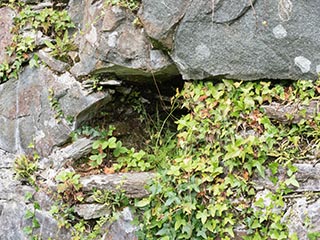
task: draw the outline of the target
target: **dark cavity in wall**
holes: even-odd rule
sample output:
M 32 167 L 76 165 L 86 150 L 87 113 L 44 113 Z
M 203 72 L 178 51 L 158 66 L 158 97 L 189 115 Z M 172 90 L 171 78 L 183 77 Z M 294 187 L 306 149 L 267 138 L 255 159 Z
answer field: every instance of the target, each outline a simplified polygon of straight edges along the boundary
M 172 98 L 176 95 L 177 91 L 182 89 L 184 82 L 180 76 L 168 81 L 151 81 L 142 83 L 122 81 L 121 86 L 108 87 L 108 91 L 112 93 L 112 101 L 103 106 L 90 120 L 81 124 L 80 128 L 108 129 L 110 125 L 115 127 L 113 134 L 127 146 L 137 149 L 142 149 L 146 147 L 150 138 L 150 134 L 156 134 L 157 131 L 166 131 L 164 130 L 176 131 L 175 120 L 186 112 L 176 107 L 177 103 L 172 103 Z

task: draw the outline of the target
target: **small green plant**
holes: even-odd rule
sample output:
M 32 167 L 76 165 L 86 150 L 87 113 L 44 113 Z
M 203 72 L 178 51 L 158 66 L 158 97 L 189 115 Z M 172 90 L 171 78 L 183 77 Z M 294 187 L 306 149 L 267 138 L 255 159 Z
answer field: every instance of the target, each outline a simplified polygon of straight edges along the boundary
M 75 213 L 74 206 L 70 203 L 66 202 L 62 202 L 58 200 L 56 200 L 54 204 L 51 208 L 50 210 L 50 214 L 54 217 L 55 217 L 58 222 L 59 229 L 63 227 L 67 229 L 70 229 L 77 220 L 78 220 Z
M 94 239 L 101 239 L 105 232 L 102 227 L 107 223 L 110 224 L 115 221 L 119 218 L 119 211 L 123 208 L 128 206 L 132 204 L 132 200 L 127 197 L 124 192 L 121 188 L 121 183 L 115 191 L 103 190 L 96 190 L 92 193 L 92 197 L 94 202 L 105 205 L 109 211 L 107 214 L 94 221 L 88 222 L 90 221 L 81 220 L 74 225 L 73 238 L 71 239 L 76 240 L 85 239 L 89 240 Z
M 127 171 L 133 170 L 136 171 L 147 171 L 155 168 L 159 162 L 154 154 L 141 150 L 137 151 L 133 148 L 128 149 L 128 148 L 122 145 L 122 142 L 112 135 L 113 128 L 110 129 L 108 135 L 98 139 L 93 142 L 92 147 L 92 152 L 89 158 L 90 160 L 89 164 L 94 167 L 97 167 L 103 164 L 109 167 L 111 167 L 116 171 L 124 170 Z
M 27 209 L 26 213 L 25 214 L 25 219 L 30 220 L 31 222 L 31 226 L 27 226 L 23 228 L 23 232 L 32 240 L 40 240 L 41 238 L 35 234 L 34 233 L 35 230 L 40 228 L 40 224 L 37 218 L 36 217 L 36 211 L 41 209 L 39 203 L 35 201 L 34 202 L 33 196 L 32 194 L 28 192 L 25 197 L 26 201 L 29 201 L 33 202 L 33 209 L 31 210 Z
M 36 177 L 35 178 L 35 173 L 38 169 L 38 156 L 36 155 L 33 157 L 28 157 L 25 155 L 21 155 L 15 159 L 14 165 L 14 169 L 17 175 L 17 178 L 23 181 L 25 181 L 32 185 L 35 185 Z
M 94 191 L 93 195 L 94 201 L 101 204 L 105 204 L 109 208 L 111 212 L 115 212 L 123 207 L 128 206 L 130 202 L 130 199 L 126 196 L 125 191 L 121 189 L 121 183 L 120 185 L 116 191 L 112 191 L 104 190 L 105 191 L 98 190 Z
M 130 9 L 132 11 L 136 11 L 138 10 L 140 5 L 140 1 L 138 0 L 105 0 L 105 4 L 107 5 L 111 5 L 113 6 L 115 5 Z
M 99 138 L 100 139 L 94 141 L 92 145 L 92 153 L 90 157 L 88 158 L 92 161 L 90 161 L 90 165 L 96 167 L 101 165 L 104 161 L 108 165 L 112 164 L 112 161 L 113 155 L 117 157 L 118 156 L 122 153 L 126 152 L 127 150 L 126 148 L 122 147 L 122 143 L 112 136 L 114 130 L 114 126 L 109 126 L 109 130 L 98 134 Z
M 320 238 L 320 232 L 311 232 L 307 234 L 308 239 L 311 240 L 316 240 Z
M 111 137 L 107 139 L 100 139 L 95 141 L 92 146 L 93 151 L 91 156 L 88 158 L 92 161 L 89 163 L 93 166 L 98 166 L 102 164 L 103 160 L 107 160 L 107 162 L 109 157 L 109 162 L 112 158 L 112 156 L 110 156 L 110 150 L 112 150 L 114 156 L 117 157 L 122 153 L 123 153 L 127 152 L 127 149 L 123 147 L 121 141 L 117 141 L 116 137 Z
M 52 110 L 55 112 L 54 117 L 58 123 L 61 122 L 62 118 L 64 118 L 64 113 L 59 102 L 59 100 L 55 95 L 54 90 L 51 88 L 49 88 L 48 91 L 48 99 Z
M 23 2 L 19 0 L 11 0 L 7 1 L 1 1 L 0 3 L 0 7 L 9 7 L 13 9 L 16 9 L 20 7 L 24 6 L 24 2 Z
M 71 59 L 70 58 L 68 55 L 68 52 L 76 50 L 77 48 L 69 37 L 68 31 L 65 31 L 65 32 L 62 38 L 61 39 L 58 35 L 55 39 L 55 43 L 50 42 L 52 41 L 45 40 L 45 45 L 51 49 L 51 55 L 62 61 L 67 62 Z
M 43 35 L 56 40 L 56 44 L 53 49 L 53 54 L 64 59 L 67 53 L 61 51 L 68 51 L 74 48 L 72 43 L 66 35 L 67 30 L 74 27 L 74 26 L 66 10 L 60 11 L 50 8 L 45 8 L 39 11 L 32 10 L 31 7 L 20 1 L 10 1 L 9 5 L 13 8 L 18 11 L 17 17 L 14 20 L 14 26 L 11 30 L 14 36 L 11 45 L 7 47 L 6 51 L 8 55 L 11 58 L 9 62 L 0 63 L 0 83 L 4 82 L 12 78 L 17 78 L 22 65 L 25 63 L 30 61 L 31 66 L 38 66 L 38 62 L 37 55 L 32 53 L 36 48 L 35 38 L 37 32 L 40 31 Z M 26 28 L 31 33 L 27 36 L 23 36 L 22 33 Z
M 66 30 L 74 27 L 74 25 L 71 21 L 71 19 L 68 14 L 66 10 L 60 11 L 61 10 L 56 10 L 52 8 L 45 8 L 40 11 L 36 11 L 32 10 L 30 6 L 25 6 L 19 13 L 15 20 L 15 24 L 16 28 L 13 29 L 14 33 L 18 32 L 18 31 L 27 26 L 31 26 L 32 29 L 40 31 L 47 36 L 54 38 L 57 36 L 62 37 Z
M 83 195 L 81 191 L 82 186 L 80 182 L 80 175 L 75 173 L 75 172 L 66 171 L 62 171 L 57 175 L 55 179 L 59 183 L 57 187 L 57 192 L 61 194 L 63 200 L 66 202 L 72 203 L 77 202 L 81 202 L 83 199 Z

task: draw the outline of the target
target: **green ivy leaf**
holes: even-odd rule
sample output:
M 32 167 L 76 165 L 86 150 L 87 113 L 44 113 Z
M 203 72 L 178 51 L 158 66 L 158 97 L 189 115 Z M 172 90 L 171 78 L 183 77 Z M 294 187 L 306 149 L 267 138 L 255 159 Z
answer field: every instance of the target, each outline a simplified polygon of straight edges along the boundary
M 120 142 L 117 143 L 117 146 L 114 150 L 113 153 L 114 157 L 118 157 L 122 154 L 127 153 L 129 151 L 126 147 L 122 147 L 121 144 L 118 144 L 119 143 L 122 143 Z
M 29 210 L 27 210 L 24 217 L 27 219 L 30 219 L 34 217 L 34 212 L 33 212 Z
M 110 149 L 113 149 L 117 147 L 117 142 L 116 144 L 117 140 L 115 137 L 112 137 L 108 139 L 108 145 Z
M 38 210 L 42 209 L 41 208 L 39 203 L 38 202 L 34 202 L 33 204 L 35 209 Z
M 92 149 L 98 149 L 101 145 L 102 141 L 101 143 L 101 140 L 97 140 L 95 141 L 94 141 L 92 145 Z
M 142 208 L 150 204 L 150 199 L 149 198 L 145 198 L 141 200 L 140 201 L 135 203 L 135 206 L 141 208 Z
M 182 225 L 182 227 L 186 225 L 187 223 L 185 219 L 184 219 L 180 217 L 182 216 L 178 215 L 175 220 L 175 223 L 174 228 L 176 232 Z
M 40 228 L 40 224 L 38 220 L 35 218 L 33 218 L 32 223 L 32 228 L 37 229 L 35 228 Z
M 256 207 L 263 208 L 265 207 L 265 204 L 263 198 L 259 198 L 258 200 L 254 202 L 254 204 Z
M 201 223 L 204 224 L 205 224 L 209 215 L 207 210 L 206 209 L 202 211 L 198 211 L 196 215 L 197 220 L 198 219 L 201 219 Z
M 23 228 L 23 232 L 27 235 L 31 235 L 33 231 L 32 227 L 31 226 L 27 226 Z
M 285 180 L 286 187 L 287 186 L 291 185 L 298 188 L 300 187 L 300 186 L 294 175 L 292 176 L 288 179 Z
M 241 152 L 241 149 L 238 147 L 234 145 L 230 144 L 226 146 L 227 154 L 224 156 L 224 160 L 227 160 L 235 158 L 240 156 Z

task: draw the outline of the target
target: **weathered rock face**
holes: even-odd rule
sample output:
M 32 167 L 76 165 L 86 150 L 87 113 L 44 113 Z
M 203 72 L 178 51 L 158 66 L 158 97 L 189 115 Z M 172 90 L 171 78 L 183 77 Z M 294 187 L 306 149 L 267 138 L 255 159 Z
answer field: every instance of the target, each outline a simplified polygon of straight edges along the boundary
M 45 156 L 49 154 L 54 146 L 62 144 L 68 140 L 73 127 L 86 119 L 90 118 L 91 110 L 96 110 L 107 102 L 111 100 L 111 95 L 107 92 L 101 92 L 88 95 L 89 94 L 81 89 L 81 84 L 72 77 L 68 72 L 58 76 L 46 67 L 34 68 L 27 67 L 20 75 L 18 80 L 12 80 L 0 85 L 0 100 L 2 103 L 0 106 L 0 148 L 12 152 L 16 151 L 20 152 L 26 149 L 29 144 L 34 141 L 37 149 L 41 155 Z M 69 115 L 74 119 L 72 125 L 66 121 Z
M 17 181 L 14 176 L 13 165 L 15 158 L 15 156 L 0 150 L 0 240 L 27 239 L 27 237 L 23 231 L 24 227 L 31 226 L 32 224 L 31 220 L 26 220 L 25 215 L 28 208 L 32 212 L 33 204 L 25 200 L 25 194 L 28 193 L 34 194 L 35 192 L 33 187 L 21 184 L 21 182 Z M 41 209 L 36 211 L 36 217 L 40 224 L 40 229 L 34 229 L 34 236 L 38 235 L 43 239 L 71 239 L 71 233 L 65 229 L 58 227 L 58 222 L 44 209 L 46 208 L 45 204 L 49 202 L 48 200 L 44 201 L 42 195 L 38 193 L 37 201 L 40 203 Z
M 173 40 L 173 35 L 179 22 L 183 17 L 185 13 L 190 1 L 180 0 L 175 1 L 144 1 L 139 11 L 139 16 L 148 35 L 152 38 L 158 41 L 165 47 L 172 50 Z
M 1 15 L 0 22 L 0 27 L 1 31 L 0 38 L 0 63 L 6 62 L 10 60 L 9 59 L 5 52 L 6 52 L 6 47 L 11 44 L 12 38 L 11 29 L 13 26 L 13 18 L 15 15 L 14 11 L 8 7 L 3 7 L 5 8 L 0 8 L 0 17 Z
M 279 2 L 274 0 L 268 3 L 241 1 L 207 1 L 144 0 L 138 13 L 144 28 L 133 24 L 135 17 L 132 12 L 117 6 L 107 6 L 102 0 L 98 1 L 70 1 L 68 10 L 80 31 L 77 40 L 79 47 L 79 63 L 75 52 L 75 65 L 71 66 L 54 59 L 43 50 L 39 50 L 39 56 L 51 69 L 44 68 L 32 70 L 28 68 L 22 71 L 18 81 L 13 80 L 0 86 L 0 127 L 0 142 L 0 148 L 9 151 L 23 150 L 34 138 L 41 154 L 47 155 L 55 145 L 61 145 L 66 141 L 72 128 L 64 120 L 57 123 L 48 100 L 48 89 L 52 88 L 65 116 L 75 117 L 75 126 L 86 120 L 93 110 L 109 101 L 111 96 L 101 93 L 88 95 L 80 89 L 79 81 L 81 77 L 87 78 L 94 74 L 103 73 L 105 78 L 138 81 L 146 79 L 175 79 L 178 73 L 176 65 L 185 79 L 200 79 L 214 77 L 221 77 L 250 80 L 251 79 L 273 78 L 281 79 L 315 78 L 320 69 L 320 54 L 317 50 L 320 43 L 315 27 L 319 21 L 320 7 L 316 3 L 289 2 L 278 7 Z M 2 17 L 0 24 L 3 30 L 0 40 L 0 60 L 4 61 L 5 57 L 4 53 L 5 47 L 9 45 L 12 37 L 10 33 L 14 12 L 8 8 L 1 8 Z M 170 57 L 162 49 L 171 49 Z M 148 36 L 155 40 L 152 44 Z
M 140 81 L 144 79 L 151 79 L 153 75 L 158 78 L 163 80 L 178 75 L 178 71 L 169 57 L 159 50 L 153 49 L 144 31 L 144 29 L 134 25 L 135 16 L 129 11 L 123 8 L 115 6 L 109 7 L 104 4 L 104 1 L 87 1 L 81 4 L 81 1 L 74 5 L 70 4 L 70 11 L 73 18 L 81 28 L 81 30 L 84 34 L 79 37 L 80 53 L 80 62 L 75 65 L 71 70 L 72 74 L 79 77 L 94 73 L 112 73 L 121 78 L 133 81 Z
M 275 0 L 266 2 L 260 1 L 229 1 L 225 0 L 215 1 L 204 0 L 196 1 L 185 1 L 181 7 L 173 0 L 143 0 L 143 5 L 140 14 L 148 34 L 165 45 L 172 40 L 167 40 L 167 35 L 176 28 L 175 34 L 171 34 L 174 38 L 171 55 L 184 79 L 201 79 L 213 77 L 221 77 L 245 80 L 266 79 L 283 79 L 316 78 L 320 68 L 320 55 L 317 49 L 320 43 L 318 35 L 318 28 L 320 5 L 315 2 L 296 2 L 286 1 L 282 4 Z M 160 22 L 162 27 L 158 27 Z
M 291 205 L 287 211 L 288 221 L 288 226 L 291 233 L 298 233 L 298 240 L 306 240 L 310 239 L 307 234 L 314 233 L 320 233 L 320 224 L 319 226 L 320 220 L 319 214 L 320 208 L 320 199 L 315 200 L 311 198 L 311 200 L 306 197 L 302 197 L 294 199 L 292 206 Z M 317 237 L 313 239 L 318 239 Z
M 77 39 L 79 50 L 72 53 L 73 65 L 59 61 L 48 54 L 47 49 L 39 49 L 38 56 L 46 65 L 39 68 L 24 67 L 18 79 L 12 79 L 0 85 L 0 239 L 26 239 L 22 229 L 31 224 L 29 220 L 24 219 L 26 210 L 34 206 L 24 198 L 25 193 L 32 192 L 43 209 L 35 212 L 41 227 L 34 232 L 44 239 L 71 239 L 71 233 L 64 229 L 60 229 L 56 220 L 47 213 L 53 203 L 44 192 L 35 193 L 34 189 L 17 181 L 14 177 L 13 165 L 15 156 L 1 150 L 13 152 L 24 152 L 30 142 L 34 141 L 37 150 L 41 156 L 49 156 L 40 162 L 40 178 L 45 182 L 46 187 L 54 189 L 57 185 L 55 177 L 59 171 L 70 163 L 90 153 L 92 140 L 82 139 L 66 147 L 57 148 L 51 153 L 55 146 L 60 146 L 68 141 L 71 131 L 93 116 L 104 106 L 111 101 L 113 90 L 88 94 L 81 85 L 82 78 L 88 78 L 95 74 L 102 74 L 109 79 L 137 81 L 150 80 L 154 77 L 158 80 L 175 80 L 180 73 L 186 79 L 201 79 L 215 77 L 222 77 L 245 80 L 315 78 L 320 71 L 320 40 L 318 31 L 320 6 L 316 1 L 292 1 L 202 0 L 142 0 L 139 16 L 143 26 L 134 23 L 137 19 L 132 12 L 117 6 L 106 6 L 103 0 L 73 0 L 60 2 L 68 3 L 68 10 L 79 31 Z M 320 202 L 315 195 L 307 199 L 305 195 L 320 191 L 320 169 L 315 163 L 298 165 L 297 179 L 301 186 L 294 189 L 295 194 L 285 210 L 290 232 L 298 232 L 299 239 L 305 239 L 309 231 L 319 231 L 320 221 L 319 214 Z M 155 175 L 151 173 L 123 173 L 82 177 L 83 191 L 90 194 L 94 189 L 116 191 L 120 185 L 128 197 L 140 198 L 149 194 L 143 186 Z M 105 226 L 106 232 L 102 239 L 137 239 L 135 235 L 137 228 L 131 224 L 133 217 L 129 208 L 123 208 L 119 220 Z M 5 49 L 10 45 L 12 37 L 10 30 L 15 12 L 7 7 L 0 9 L 0 63 L 11 60 L 5 54 Z M 269 117 L 278 116 L 280 112 L 293 114 L 293 123 L 299 122 L 301 118 L 297 110 L 305 109 L 308 116 L 319 112 L 316 102 L 312 102 L 307 106 L 282 106 L 274 104 L 264 107 Z M 86 219 L 95 219 L 109 214 L 110 210 L 106 205 L 86 199 L 85 203 L 76 205 L 76 213 Z M 258 195 L 275 189 L 270 181 L 261 178 L 256 180 Z M 49 1 L 32 0 L 33 8 L 38 9 L 56 4 Z M 25 35 L 37 35 L 37 48 L 43 48 L 43 36 L 26 29 Z M 117 105 L 110 104 L 108 111 L 118 112 Z M 236 236 L 246 235 L 245 230 L 238 230 Z M 121 124 L 128 125 L 127 119 L 123 118 Z M 288 120 L 284 117 L 277 120 L 284 121 Z M 69 116 L 74 121 L 68 122 Z M 122 81 L 115 81 L 117 85 Z

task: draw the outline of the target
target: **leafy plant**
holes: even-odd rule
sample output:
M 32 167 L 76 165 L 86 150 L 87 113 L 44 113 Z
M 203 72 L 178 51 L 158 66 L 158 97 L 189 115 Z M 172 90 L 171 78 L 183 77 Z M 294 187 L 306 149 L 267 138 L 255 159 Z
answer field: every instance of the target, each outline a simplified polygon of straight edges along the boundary
M 113 6 L 115 5 L 127 8 L 131 10 L 132 11 L 137 11 L 140 5 L 140 1 L 138 0 L 105 0 L 105 4 L 107 5 L 111 5 Z
M 288 239 L 289 235 L 280 213 L 274 210 L 284 207 L 283 196 L 299 185 L 294 176 L 296 169 L 292 164 L 292 159 L 298 159 L 304 155 L 302 148 L 307 150 L 310 146 L 309 141 L 317 141 L 319 135 L 317 131 L 319 122 L 315 118 L 295 125 L 291 125 L 273 121 L 268 118 L 260 106 L 275 101 L 290 102 L 294 101 L 305 102 L 316 97 L 316 89 L 319 83 L 312 83 L 308 81 L 298 81 L 291 86 L 279 85 L 272 86 L 270 82 L 237 82 L 224 80 L 220 83 L 204 82 L 186 83 L 184 90 L 176 96 L 182 99 L 182 106 L 191 111 L 177 121 L 177 139 L 173 140 L 176 144 L 175 155 L 166 158 L 168 168 L 160 169 L 157 177 L 149 184 L 148 189 L 152 193 L 149 197 L 136 202 L 136 207 L 141 208 L 143 213 L 140 235 L 140 239 L 231 239 L 235 237 L 235 229 L 239 224 L 245 226 L 248 235 L 244 239 Z M 255 175 L 266 177 L 265 171 L 268 167 L 275 175 L 280 164 L 285 168 L 287 175 L 285 179 L 271 178 L 277 190 L 268 194 L 271 204 L 267 206 L 259 199 L 255 199 L 256 191 L 251 179 Z
M 34 185 L 36 180 L 35 173 L 38 169 L 38 155 L 36 155 L 32 158 L 25 155 L 21 155 L 15 159 L 14 165 L 14 169 L 17 175 L 17 178 L 21 180 L 25 181 L 32 185 Z
M 59 183 L 57 187 L 57 192 L 61 194 L 64 201 L 71 203 L 77 202 L 81 202 L 83 199 L 83 195 L 81 191 L 82 186 L 79 180 L 80 180 L 80 175 L 75 173 L 76 172 L 65 171 L 61 171 L 55 178 Z
M 64 113 L 59 102 L 59 100 L 55 95 L 54 90 L 51 88 L 49 88 L 48 91 L 48 99 L 52 110 L 55 112 L 54 117 L 58 123 L 61 122 L 61 119 L 64 118 Z
M 120 185 L 116 191 L 112 191 L 106 190 L 103 191 L 99 190 L 94 191 L 93 195 L 94 201 L 101 204 L 105 204 L 111 211 L 111 212 L 115 212 L 121 208 L 121 207 L 128 206 L 130 201 L 130 199 L 126 196 L 125 191 L 121 189 L 121 183 Z
M 40 228 L 40 224 L 37 218 L 36 217 L 36 211 L 41 209 L 39 203 L 35 201 L 34 202 L 33 196 L 31 193 L 27 193 L 25 197 L 26 201 L 32 201 L 33 203 L 33 209 L 31 210 L 27 209 L 26 213 L 25 214 L 25 219 L 30 220 L 31 222 L 31 226 L 27 226 L 23 228 L 23 232 L 28 236 L 29 236 L 31 240 L 36 240 L 41 239 L 36 235 L 34 234 L 34 230 Z
M 309 232 L 307 236 L 309 240 L 315 240 L 319 239 L 320 235 L 320 232 L 310 232 L 310 234 Z
M 263 106 L 275 101 L 284 104 L 307 104 L 320 97 L 320 82 L 298 81 L 292 84 L 276 84 L 269 82 L 241 82 L 224 80 L 215 84 L 211 82 L 198 82 L 186 83 L 184 89 L 178 93 L 174 101 L 181 103 L 181 108 L 188 109 L 187 113 L 176 120 L 177 133 L 165 128 L 165 120 L 152 122 L 155 127 L 148 142 L 152 147 L 137 150 L 123 146 L 122 142 L 113 135 L 113 126 L 108 130 L 86 127 L 78 130 L 73 136 L 82 135 L 95 138 L 89 158 L 91 166 L 98 167 L 107 166 L 116 171 L 144 171 L 153 170 L 158 172 L 156 177 L 147 186 L 151 196 L 135 201 L 135 207 L 141 215 L 139 239 L 232 239 L 236 237 L 236 227 L 241 226 L 247 230 L 243 239 L 297 239 L 294 235 L 290 236 L 282 216 L 285 206 L 285 196 L 300 185 L 295 177 L 296 168 L 292 163 L 304 160 L 306 155 L 312 154 L 315 149 L 319 149 L 320 119 L 319 115 L 309 118 L 303 118 L 298 124 L 291 121 L 282 122 L 271 119 L 266 115 Z M 130 204 L 130 199 L 126 198 L 125 194 L 120 188 L 117 192 L 103 191 L 96 191 L 92 194 L 96 202 L 107 205 L 114 212 Z M 79 175 L 69 172 L 70 176 L 61 177 L 59 190 L 64 200 L 72 204 L 78 196 L 83 197 L 80 188 L 72 186 L 79 184 Z M 81 239 L 84 235 L 89 239 L 99 238 L 103 234 L 100 227 L 110 218 L 103 217 L 91 225 L 87 222 L 77 219 L 73 223 L 78 232 L 74 239 Z M 274 185 L 272 190 L 262 197 L 258 197 L 254 177 L 259 176 L 263 178 L 269 177 L 266 170 L 271 173 L 270 178 Z M 147 116 L 142 105 L 136 104 L 138 113 Z M 131 102 L 135 102 L 137 98 L 133 98 Z
M 14 34 L 11 46 L 7 46 L 7 53 L 11 58 L 8 62 L 0 63 L 0 83 L 4 82 L 12 78 L 17 78 L 20 70 L 23 64 L 29 62 L 29 59 L 32 66 L 38 66 L 37 57 L 36 55 L 32 53 L 36 48 L 35 37 L 38 31 L 49 38 L 56 39 L 57 44 L 53 47 L 53 54 L 65 60 L 66 55 L 65 51 L 73 49 L 73 46 L 67 35 L 67 30 L 74 27 L 74 26 L 66 10 L 61 11 L 55 10 L 52 8 L 45 8 L 39 11 L 34 10 L 29 6 L 21 1 L 10 1 L 9 5 L 18 11 L 18 15 L 14 18 L 14 27 L 10 30 Z M 22 35 L 22 32 L 26 29 L 28 29 L 28 36 Z
M 45 42 L 46 46 L 50 48 L 52 50 L 51 53 L 52 56 L 55 57 L 60 60 L 66 62 L 68 62 L 70 57 L 68 56 L 68 52 L 76 50 L 77 48 L 69 37 L 68 31 L 65 31 L 65 32 L 62 39 L 58 35 L 55 39 L 55 43 L 52 42 L 48 40 L 45 40 Z
M 58 222 L 59 229 L 63 227 L 68 229 L 72 227 L 76 221 L 77 219 L 75 212 L 74 206 L 70 202 L 66 202 L 66 203 L 56 200 L 50 210 L 50 214 L 54 217 L 55 217 Z

